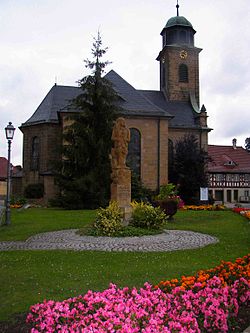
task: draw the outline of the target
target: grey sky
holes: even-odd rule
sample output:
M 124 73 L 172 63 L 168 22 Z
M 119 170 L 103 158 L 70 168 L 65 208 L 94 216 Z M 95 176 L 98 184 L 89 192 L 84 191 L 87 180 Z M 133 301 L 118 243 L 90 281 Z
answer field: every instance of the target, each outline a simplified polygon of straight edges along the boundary
M 106 58 L 112 62 L 107 71 L 113 69 L 127 81 L 137 89 L 159 89 L 159 70 L 156 58 L 161 48 L 161 38 L 160 33 L 169 18 L 176 15 L 176 0 L 132 0 L 112 0 L 102 1 L 98 0 L 91 2 L 84 0 L 0 0 L 0 19 L 1 23 L 0 36 L 0 147 L 0 156 L 7 156 L 7 145 L 4 132 L 4 128 L 10 120 L 16 128 L 30 117 L 57 79 L 59 85 L 76 85 L 76 81 L 87 74 L 83 60 L 90 56 L 93 37 L 100 28 L 104 45 L 110 47 Z M 245 138 L 250 136 L 250 69 L 249 42 L 250 0 L 211 0 L 207 1 L 193 0 L 180 0 L 180 15 L 184 16 L 190 21 L 197 32 L 195 36 L 195 45 L 204 49 L 200 54 L 200 74 L 201 104 L 205 104 L 209 116 L 208 125 L 214 129 L 209 135 L 209 143 L 230 145 L 234 137 L 238 139 L 237 144 L 244 146 Z M 12 159 L 14 164 L 22 164 L 22 133 L 17 129 L 13 143 Z

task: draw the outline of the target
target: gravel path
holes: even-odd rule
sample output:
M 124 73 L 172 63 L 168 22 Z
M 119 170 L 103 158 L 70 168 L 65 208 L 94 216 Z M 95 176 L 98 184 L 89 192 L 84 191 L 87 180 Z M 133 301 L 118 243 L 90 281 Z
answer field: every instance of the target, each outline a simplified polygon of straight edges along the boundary
M 215 237 L 205 234 L 190 231 L 166 230 L 162 234 L 156 235 L 137 237 L 104 237 L 82 236 L 76 234 L 76 229 L 42 233 L 41 233 L 31 237 L 24 241 L 6 241 L 0 242 L 0 251 L 17 250 L 67 250 L 84 251 L 88 250 L 97 251 L 124 251 L 147 252 L 160 252 L 181 250 L 198 248 L 219 242 L 219 240 Z

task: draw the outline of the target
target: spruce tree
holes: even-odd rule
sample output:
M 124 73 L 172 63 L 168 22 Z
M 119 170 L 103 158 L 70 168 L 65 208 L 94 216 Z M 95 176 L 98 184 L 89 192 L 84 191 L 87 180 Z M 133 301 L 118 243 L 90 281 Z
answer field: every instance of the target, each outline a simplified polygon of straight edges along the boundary
M 185 135 L 182 140 L 177 141 L 175 146 L 174 161 L 174 181 L 178 188 L 178 192 L 186 204 L 199 203 L 199 193 L 200 187 L 207 187 L 208 183 L 207 164 L 210 159 L 207 153 L 204 149 L 200 148 L 197 139 L 194 135 L 190 134 L 191 135 Z
M 93 60 L 85 60 L 86 67 L 91 69 L 92 73 L 79 81 L 79 85 L 81 92 L 72 102 L 73 116 L 69 117 L 71 124 L 64 129 L 63 139 L 62 166 L 60 174 L 57 178 L 60 191 L 60 200 L 62 205 L 66 208 L 72 209 L 93 208 L 106 205 L 110 197 L 110 179 L 111 169 L 109 156 L 112 144 L 111 138 L 113 125 L 119 111 L 120 111 L 116 104 L 118 98 L 110 82 L 102 76 L 105 68 L 109 62 L 101 60 L 108 48 L 102 48 L 102 41 L 99 31 L 96 39 L 94 37 L 92 52 Z
M 250 137 L 249 137 L 245 139 L 245 149 L 250 152 Z

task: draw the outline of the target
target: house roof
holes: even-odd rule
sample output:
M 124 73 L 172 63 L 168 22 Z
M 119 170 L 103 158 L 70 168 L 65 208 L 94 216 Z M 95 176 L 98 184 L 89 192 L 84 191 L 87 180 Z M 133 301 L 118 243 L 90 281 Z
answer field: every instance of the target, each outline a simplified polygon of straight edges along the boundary
M 1 180 L 5 180 L 7 177 L 7 172 L 8 160 L 4 157 L 0 157 L 0 178 Z M 12 176 L 14 176 L 19 175 L 21 170 L 20 169 L 22 168 L 14 166 L 11 163 L 12 169 Z
M 141 90 L 137 90 L 133 87 L 114 71 L 112 70 L 104 76 L 112 83 L 115 90 L 120 98 L 118 104 L 124 109 L 123 116 L 136 116 L 165 117 L 170 119 L 170 127 L 198 127 L 195 123 L 195 113 L 190 102 L 172 102 L 166 100 L 164 95 L 161 91 Z M 72 100 L 78 96 L 81 92 L 80 87 L 62 86 L 54 85 L 45 97 L 34 113 L 21 127 L 43 123 L 56 123 L 59 121 L 58 116 L 58 112 L 67 112 L 73 110 L 69 106 Z
M 208 168 L 209 172 L 226 173 L 250 173 L 250 153 L 245 149 L 239 146 L 234 147 L 230 146 L 208 145 L 208 153 L 212 160 L 209 164 Z

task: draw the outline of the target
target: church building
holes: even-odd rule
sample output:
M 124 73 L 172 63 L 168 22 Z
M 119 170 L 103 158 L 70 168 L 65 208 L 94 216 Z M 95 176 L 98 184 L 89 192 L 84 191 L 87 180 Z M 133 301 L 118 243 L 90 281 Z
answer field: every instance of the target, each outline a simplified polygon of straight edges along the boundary
M 127 127 L 130 129 L 131 139 L 129 146 L 129 157 L 132 162 L 132 169 L 139 174 L 141 180 L 146 187 L 153 189 L 158 189 L 160 185 L 168 182 L 168 162 L 173 150 L 176 141 L 181 139 L 186 134 L 195 134 L 201 147 L 206 150 L 208 145 L 208 133 L 211 129 L 207 125 L 207 113 L 204 105 L 200 108 L 199 77 L 199 54 L 202 50 L 195 46 L 194 37 L 196 32 L 190 22 L 184 17 L 179 15 L 179 7 L 177 3 L 177 15 L 169 19 L 161 32 L 162 47 L 156 59 L 159 63 L 160 90 L 137 90 L 114 71 L 107 73 L 105 77 L 110 80 L 119 97 L 119 104 L 123 110 L 121 116 L 125 118 Z M 81 91 L 79 87 L 54 85 L 31 117 L 20 126 L 23 136 L 23 188 L 30 184 L 43 184 L 44 190 L 44 203 L 56 196 L 57 189 L 54 183 L 53 170 L 53 161 L 62 158 L 56 148 L 61 143 L 63 130 L 66 123 L 67 116 L 71 111 L 68 102 L 78 96 Z

